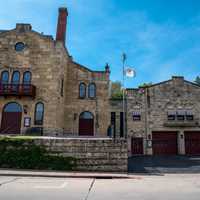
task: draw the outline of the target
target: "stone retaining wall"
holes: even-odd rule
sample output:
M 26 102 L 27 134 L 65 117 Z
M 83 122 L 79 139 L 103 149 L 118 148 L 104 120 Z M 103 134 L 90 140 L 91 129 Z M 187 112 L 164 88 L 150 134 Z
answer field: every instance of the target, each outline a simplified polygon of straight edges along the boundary
M 74 170 L 89 171 L 115 172 L 127 172 L 127 144 L 125 140 L 120 139 L 114 140 L 106 138 L 92 138 L 88 139 L 78 138 L 67 138 L 63 139 L 57 138 L 52 139 L 35 139 L 35 144 L 44 146 L 51 154 L 56 154 L 66 156 L 71 156 L 77 159 L 77 168 Z

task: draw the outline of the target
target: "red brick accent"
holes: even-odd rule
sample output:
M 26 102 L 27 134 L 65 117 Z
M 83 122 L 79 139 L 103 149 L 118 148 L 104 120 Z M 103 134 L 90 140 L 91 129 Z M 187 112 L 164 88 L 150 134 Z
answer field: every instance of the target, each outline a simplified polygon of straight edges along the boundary
M 59 8 L 59 13 L 58 20 L 57 29 L 56 40 L 58 41 L 62 41 L 65 45 L 66 31 L 67 17 L 68 15 L 67 8 Z

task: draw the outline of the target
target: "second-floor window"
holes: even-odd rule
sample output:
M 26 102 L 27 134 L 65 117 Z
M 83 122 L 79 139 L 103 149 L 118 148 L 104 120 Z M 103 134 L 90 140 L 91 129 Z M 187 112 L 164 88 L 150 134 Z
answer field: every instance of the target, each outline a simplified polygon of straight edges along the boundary
M 139 111 L 134 111 L 132 114 L 133 121 L 140 121 L 141 119 L 141 112 Z
M 80 83 L 79 88 L 79 98 L 85 98 L 86 96 L 86 85 L 84 83 Z
M 19 84 L 20 82 L 20 72 L 18 71 L 14 71 L 12 77 L 11 83 L 14 84 Z
M 187 110 L 186 113 L 186 120 L 191 121 L 195 120 L 194 119 L 194 115 L 192 111 L 193 110 Z
M 8 84 L 9 80 L 9 72 L 7 71 L 3 71 L 1 74 L 1 84 Z
M 178 110 L 177 113 L 177 120 L 184 121 L 185 119 L 185 111 L 183 110 Z
M 27 71 L 25 73 L 24 71 L 23 78 L 23 84 L 31 84 L 31 72 Z
M 171 110 L 167 112 L 167 116 L 169 121 L 172 121 L 176 119 L 176 111 Z
M 94 83 L 90 83 L 88 87 L 88 97 L 91 98 L 95 98 L 96 96 L 96 85 Z

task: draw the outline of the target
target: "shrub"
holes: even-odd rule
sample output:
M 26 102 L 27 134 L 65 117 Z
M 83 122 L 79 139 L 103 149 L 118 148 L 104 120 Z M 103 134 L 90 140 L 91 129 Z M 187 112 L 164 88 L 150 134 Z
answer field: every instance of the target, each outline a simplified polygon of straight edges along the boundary
M 54 170 L 71 170 L 76 167 L 76 162 L 75 158 L 69 157 L 65 157 L 58 155 L 51 155 L 41 146 L 39 146 L 35 145 L 33 139 L 21 138 L 0 138 L 0 167 L 5 168 L 27 169 L 33 169 Z

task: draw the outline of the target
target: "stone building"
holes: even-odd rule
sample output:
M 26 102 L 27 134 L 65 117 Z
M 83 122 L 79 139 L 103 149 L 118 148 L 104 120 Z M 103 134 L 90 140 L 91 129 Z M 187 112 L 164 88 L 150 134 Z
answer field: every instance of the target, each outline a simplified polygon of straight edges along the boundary
M 110 117 L 107 111 L 109 106 L 108 96 L 109 86 L 109 76 L 110 72 L 108 64 L 103 71 L 93 71 L 75 62 L 69 54 L 65 45 L 67 19 L 68 13 L 66 8 L 60 8 L 59 12 L 57 28 L 56 39 L 50 36 L 39 33 L 33 30 L 30 24 L 17 24 L 15 29 L 9 30 L 0 30 L 0 110 L 1 134 L 15 134 L 34 133 L 46 135 L 69 135 L 92 136 L 104 136 L 106 135 Z
M 166 81 L 143 88 L 131 89 L 127 89 L 127 123 L 128 145 L 129 155 L 138 155 L 142 154 L 151 155 L 177 155 L 175 154 L 184 155 L 184 154 L 191 155 L 200 155 L 200 86 L 186 80 L 182 77 L 172 77 L 171 80 Z

